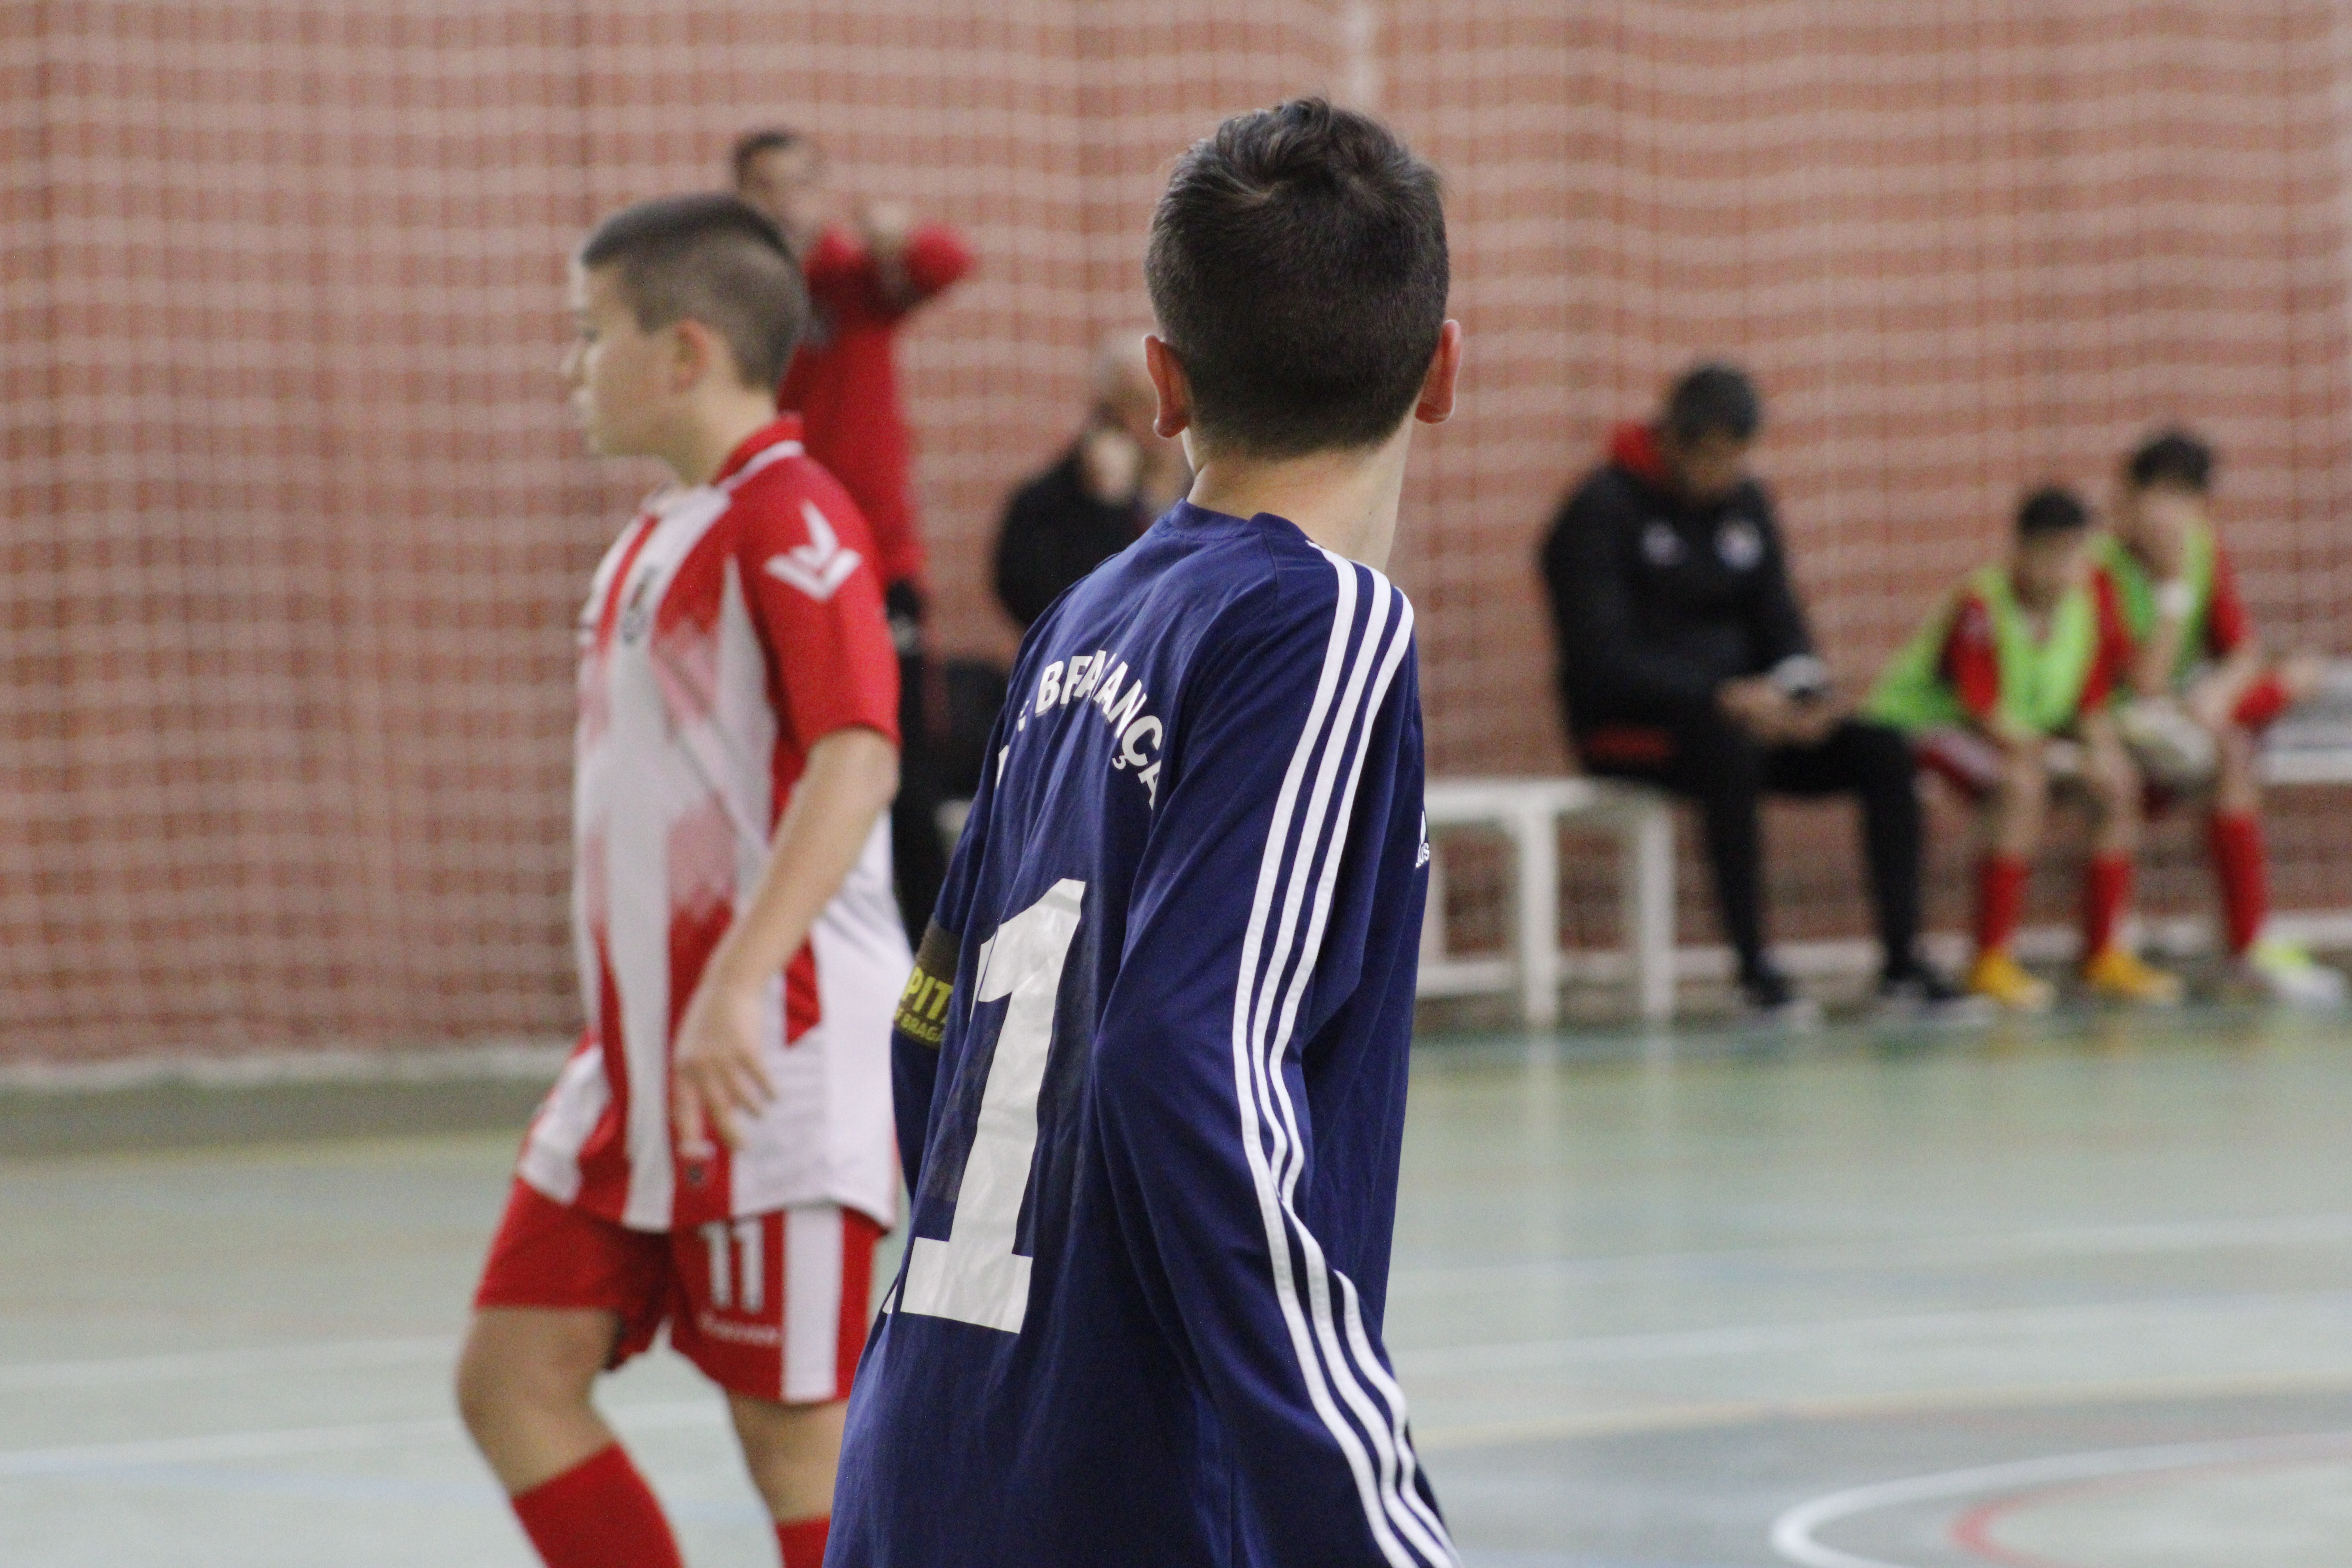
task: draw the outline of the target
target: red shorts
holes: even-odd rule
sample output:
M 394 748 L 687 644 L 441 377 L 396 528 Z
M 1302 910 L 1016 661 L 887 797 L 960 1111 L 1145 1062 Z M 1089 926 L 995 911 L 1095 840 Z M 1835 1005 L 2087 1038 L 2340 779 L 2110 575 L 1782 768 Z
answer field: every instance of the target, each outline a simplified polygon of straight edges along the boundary
M 1980 804 L 1999 786 L 2006 761 L 1999 746 L 1972 730 L 1953 726 L 1928 730 L 1912 736 L 1913 750 L 1919 767 L 1943 779 L 1966 800 Z
M 873 1252 L 882 1228 L 865 1214 L 822 1203 L 771 1212 L 673 1234 L 640 1232 L 556 1202 L 517 1179 L 473 1301 L 477 1308 L 539 1307 L 612 1310 L 621 1322 L 609 1368 L 646 1350 L 667 1321 L 672 1345 L 719 1385 L 734 1393 L 787 1404 L 822 1404 L 846 1397 L 866 1332 Z

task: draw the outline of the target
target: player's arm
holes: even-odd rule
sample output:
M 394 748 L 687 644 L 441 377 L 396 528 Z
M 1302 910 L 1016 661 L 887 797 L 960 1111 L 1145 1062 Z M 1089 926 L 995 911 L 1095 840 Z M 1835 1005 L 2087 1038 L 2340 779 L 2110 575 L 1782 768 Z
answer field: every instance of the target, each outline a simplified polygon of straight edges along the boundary
M 968 246 L 955 230 L 940 224 L 918 224 L 907 205 L 893 202 L 876 202 L 866 207 L 862 222 L 878 289 L 887 306 L 895 312 L 909 311 L 946 289 L 971 270 L 973 257 Z
M 2217 549 L 2213 564 L 2211 595 L 2206 619 L 2206 651 L 2215 661 L 2215 667 L 2201 677 L 2187 695 L 2186 705 L 2200 722 L 2217 731 L 2226 726 L 2241 700 L 2265 670 L 2266 658 L 2253 630 L 2228 555 Z
M 779 720 L 805 747 L 803 770 L 777 823 L 764 868 L 700 977 L 675 1039 L 673 1118 L 682 1152 L 706 1148 L 713 1130 L 733 1146 L 745 1116 L 766 1103 L 770 1089 L 761 1062 L 760 1032 L 767 993 L 862 853 L 877 816 L 896 795 L 898 670 L 872 560 L 872 537 L 847 495 L 821 478 L 747 501 L 734 561 L 753 627 L 772 672 Z
M 1122 962 L 1096 1034 L 1089 1092 L 1098 1115 L 1109 1194 L 1155 1316 L 1168 1325 L 1191 1379 L 1213 1404 L 1271 1562 L 1450 1565 L 1454 1554 L 1420 1477 L 1376 1315 L 1330 1258 L 1342 1235 L 1385 1234 L 1391 1215 L 1354 1212 L 1350 1192 L 1319 1188 L 1305 1048 L 1364 981 L 1363 910 L 1418 900 L 1418 745 L 1402 596 L 1381 585 L 1388 623 L 1377 637 L 1334 640 L 1332 606 L 1284 617 L 1269 636 L 1223 644 L 1216 669 L 1191 683 L 1171 729 L 1171 761 L 1131 895 Z M 1322 1040 L 1323 1058 L 1355 1067 L 1356 1040 Z M 1366 1183 L 1361 1205 L 1392 1204 L 1392 1187 Z M 1310 1221 L 1307 1193 L 1327 1200 Z
M 2013 723 L 2002 709 L 2000 668 L 1991 613 L 1985 602 L 1974 593 L 1962 594 L 1953 611 L 1940 658 L 1942 677 L 1952 689 L 1970 727 L 2009 751 L 2035 743 L 2040 739 Z
M 712 1131 L 731 1147 L 737 1144 L 743 1119 L 766 1104 L 772 1091 L 761 1058 L 761 1028 L 772 983 L 806 940 L 811 927 L 861 855 L 877 817 L 896 795 L 898 750 L 891 738 L 869 729 L 850 726 L 827 734 L 810 748 L 803 773 L 773 835 L 767 860 L 751 897 L 707 963 L 676 1036 L 674 1112 L 681 1151 L 708 1151 Z

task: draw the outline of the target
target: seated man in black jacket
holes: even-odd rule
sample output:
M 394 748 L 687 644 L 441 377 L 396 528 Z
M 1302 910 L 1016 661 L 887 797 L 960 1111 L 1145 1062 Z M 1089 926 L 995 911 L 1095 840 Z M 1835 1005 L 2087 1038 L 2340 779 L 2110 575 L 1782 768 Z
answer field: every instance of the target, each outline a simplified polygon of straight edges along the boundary
M 1753 1012 L 1791 1021 L 1817 1016 L 1768 957 L 1763 932 L 1759 799 L 1765 790 L 1801 796 L 1857 795 L 1884 957 L 1879 995 L 1891 1005 L 1942 1007 L 1958 1004 L 1957 993 L 1917 956 L 1922 820 L 1908 744 L 1895 729 L 1854 719 L 1832 690 L 1791 588 L 1771 502 L 1745 463 L 1761 421 L 1760 399 L 1747 374 L 1728 365 L 1702 364 L 1676 382 L 1655 425 L 1621 427 L 1605 461 L 1562 506 L 1541 553 L 1555 622 L 1570 733 L 1589 772 L 1654 782 L 1699 805 L 1724 931 L 1738 955 L 1740 985 Z
M 1092 401 L 1085 428 L 1052 468 L 1024 483 L 1010 500 L 1003 521 L 995 560 L 996 594 L 1010 616 L 1024 631 L 1062 593 L 1135 540 L 1159 512 L 1173 503 L 1188 485 L 1180 447 L 1155 434 L 1156 395 L 1145 368 L 1140 332 L 1118 335 L 1103 342 L 1092 367 Z

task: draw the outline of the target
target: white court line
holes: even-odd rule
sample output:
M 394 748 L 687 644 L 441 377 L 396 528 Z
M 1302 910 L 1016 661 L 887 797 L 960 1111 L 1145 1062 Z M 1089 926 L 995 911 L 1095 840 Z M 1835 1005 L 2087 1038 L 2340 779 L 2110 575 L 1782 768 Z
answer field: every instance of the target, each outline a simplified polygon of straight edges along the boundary
M 2198 1468 L 2326 1451 L 2352 1442 L 2352 1430 L 2284 1436 L 2084 1452 L 1934 1474 L 1854 1488 L 1825 1495 L 1784 1510 L 1773 1522 L 1769 1538 L 1776 1553 L 1804 1568 L 1917 1568 L 1825 1546 L 1815 1538 L 1823 1526 L 1864 1513 L 1916 1502 L 1948 1500 L 1983 1493 L 2135 1473 Z
M 1551 1366 L 1690 1359 L 1866 1343 L 1904 1344 L 1944 1337 L 1992 1334 L 2009 1337 L 2160 1326 L 2166 1318 L 2231 1316 L 2284 1308 L 2352 1310 L 2352 1291 L 2331 1291 L 2158 1299 L 2047 1308 L 2003 1309 L 1784 1323 L 1433 1348 L 1391 1347 L 1395 1360 L 1415 1378 L 1517 1371 Z
M 286 1346 L 37 1363 L 0 1363 L 0 1392 L 106 1387 L 279 1372 L 326 1370 L 454 1362 L 458 1346 L 456 1338 L 444 1335 L 320 1342 Z
M 1810 1348 L 1825 1343 L 1905 1343 L 1954 1334 L 1990 1332 L 2012 1336 L 2142 1326 L 2172 1315 L 2227 1315 L 2282 1308 L 2352 1309 L 2352 1292 L 2313 1292 L 2158 1299 L 2059 1307 L 1981 1310 L 1752 1325 L 1498 1343 L 1396 1349 L 1393 1354 L 1416 1376 L 1442 1376 L 1582 1364 L 1681 1360 Z M 113 1358 L 0 1364 L 0 1393 L 97 1388 L 284 1373 L 454 1363 L 458 1342 L 449 1336 L 419 1336 Z
M 1392 1273 L 1390 1296 L 1485 1291 L 1502 1287 L 1524 1289 L 1532 1279 L 1602 1280 L 1648 1277 L 1658 1272 L 1762 1263 L 1780 1270 L 1861 1266 L 1879 1272 L 1903 1267 L 1962 1267 L 1997 1261 L 2153 1255 L 2273 1247 L 2352 1244 L 2352 1214 L 2334 1213 L 2263 1218 L 2064 1228 L 1920 1238 L 1894 1237 L 1812 1247 L 1758 1247 L 1475 1264 L 1458 1267 L 1401 1267 Z
M 357 1450 L 419 1441 L 457 1442 L 462 1434 L 455 1417 L 430 1418 L 0 1451 L 0 1480 L 91 1471 Z M 715 1398 L 606 1406 L 603 1414 L 627 1431 L 724 1426 L 724 1404 Z

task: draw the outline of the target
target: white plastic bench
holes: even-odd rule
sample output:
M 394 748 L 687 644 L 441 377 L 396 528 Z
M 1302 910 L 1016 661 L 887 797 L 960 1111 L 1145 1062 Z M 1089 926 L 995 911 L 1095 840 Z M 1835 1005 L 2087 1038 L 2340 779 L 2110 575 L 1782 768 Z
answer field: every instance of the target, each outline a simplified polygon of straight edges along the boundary
M 1566 822 L 1614 833 L 1620 840 L 1622 920 L 1637 1014 L 1647 1022 L 1670 1019 L 1675 1003 L 1675 868 L 1672 805 L 1664 793 L 1619 781 L 1576 777 L 1458 777 L 1430 780 L 1424 795 L 1432 847 L 1428 912 L 1423 929 L 1419 994 L 1454 995 L 1518 991 L 1523 1017 L 1529 1027 L 1550 1027 L 1559 1019 L 1560 987 L 1571 962 L 1559 946 L 1559 831 Z M 1444 857 L 1436 836 L 1442 828 L 1496 828 L 1513 847 L 1515 890 L 1513 957 L 1482 960 L 1450 957 L 1445 943 Z

